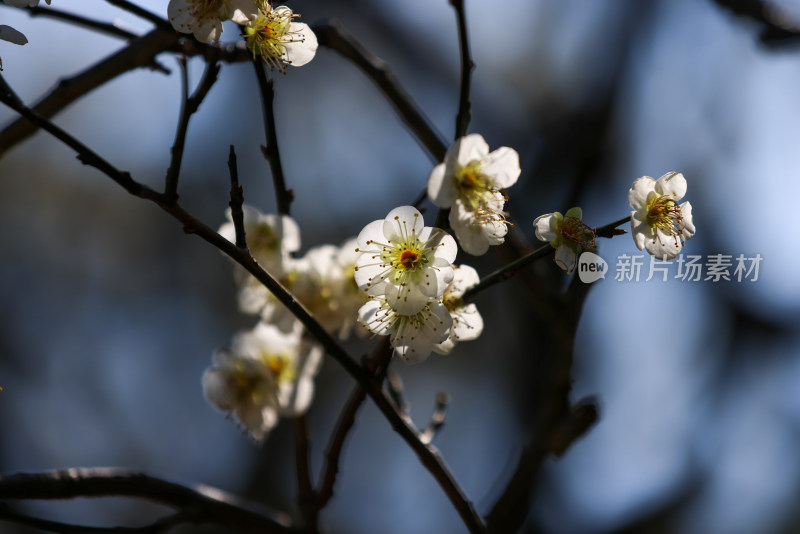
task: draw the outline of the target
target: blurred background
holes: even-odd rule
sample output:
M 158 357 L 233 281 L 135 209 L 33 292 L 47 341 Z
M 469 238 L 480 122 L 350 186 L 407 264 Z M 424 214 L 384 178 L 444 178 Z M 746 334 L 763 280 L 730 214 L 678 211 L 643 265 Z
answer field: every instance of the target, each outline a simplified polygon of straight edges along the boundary
M 493 149 L 506 144 L 520 152 L 523 173 L 507 204 L 515 225 L 509 245 L 480 258 L 459 257 L 487 275 L 534 239 L 531 221 L 540 214 L 581 205 L 587 225 L 599 226 L 628 215 L 627 192 L 634 179 L 678 170 L 686 175 L 697 231 L 684 253 L 763 256 L 757 281 L 617 281 L 610 276 L 592 286 L 577 333 L 572 399 L 596 396 L 601 420 L 561 458 L 545 461 L 523 531 L 548 533 L 800 533 L 800 333 L 800 287 L 795 246 L 800 228 L 791 200 L 800 172 L 800 48 L 787 41 L 766 46 L 759 38 L 763 26 L 708 0 L 498 0 L 492 3 L 465 1 L 474 61 L 471 132 L 481 132 Z M 214 351 L 255 321 L 237 311 L 231 264 L 153 205 L 130 196 L 50 136 L 40 133 L 3 155 L 0 165 L 0 472 L 5 474 L 91 466 L 127 466 L 175 481 L 207 483 L 287 512 L 296 513 L 292 424 L 283 420 L 261 448 L 254 445 L 204 400 L 199 380 Z M 302 229 L 303 248 L 346 241 L 367 223 L 418 197 L 433 164 L 368 78 L 336 53 L 321 47 L 313 63 L 276 76 L 278 134 L 285 174 L 296 195 L 292 213 Z M 396 362 L 416 423 L 424 427 L 440 390 L 452 396 L 446 424 L 434 442 L 480 513 L 487 513 L 507 482 L 539 409 L 530 399 L 545 379 L 537 372 L 549 349 L 547 324 L 537 320 L 536 299 L 526 297 L 525 276 L 567 282 L 548 259 L 475 300 L 487 324 L 482 337 L 415 367 Z M 368 401 L 346 447 L 334 497 L 320 518 L 328 533 L 444 533 L 465 531 L 462 522 L 433 479 Z M 384 59 L 448 143 L 453 137 L 460 76 L 455 16 L 447 0 L 292 0 L 305 23 L 335 16 L 373 53 Z M 250 64 L 223 65 L 219 80 L 190 124 L 180 184 L 181 204 L 213 228 L 222 223 L 228 200 L 227 146 L 235 144 L 246 202 L 266 212 L 275 211 L 269 169 L 258 148 L 264 141 L 256 79 Z M 174 56 L 159 56 L 172 75 L 142 69 L 123 75 L 69 106 L 53 120 L 137 180 L 161 189 L 180 106 L 180 81 Z M 26 47 L 0 42 L 5 78 L 27 103 L 34 103 L 64 77 L 74 75 L 125 45 L 113 38 L 2 5 L 0 21 L 27 34 Z M 51 519 L 98 525 L 137 525 L 158 509 L 125 499 L 29 502 L 19 508 Z M 354 382 L 332 360 L 325 360 L 310 413 L 313 469 L 318 473 L 325 444 Z M 52 6 L 145 33 L 149 24 L 102 1 L 54 2 Z M 613 267 L 618 255 L 638 253 L 629 235 L 601 241 L 599 253 Z M 773 17 L 800 23 L 800 1 L 771 2 Z M 165 17 L 167 0 L 138 0 L 137 4 Z M 188 61 L 193 88 L 204 69 L 200 58 Z M 355 357 L 368 351 L 371 344 L 354 340 L 348 347 Z M 235 40 L 237 28 L 225 26 L 224 40 Z M 2 107 L 0 125 L 17 118 Z M 0 532 L 32 532 L 3 523 Z M 428 225 L 433 223 L 433 206 L 426 202 Z

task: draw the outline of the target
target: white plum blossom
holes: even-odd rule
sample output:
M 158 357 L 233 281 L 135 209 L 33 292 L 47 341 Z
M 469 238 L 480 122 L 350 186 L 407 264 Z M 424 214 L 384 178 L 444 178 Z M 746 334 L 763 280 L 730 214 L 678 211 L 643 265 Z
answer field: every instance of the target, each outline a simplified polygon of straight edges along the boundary
M 596 251 L 596 245 L 594 240 L 596 236 L 592 229 L 581 221 L 582 211 L 579 207 L 573 207 L 563 215 L 559 212 L 550 213 L 537 217 L 533 223 L 535 229 L 536 237 L 542 241 L 548 241 L 555 250 L 554 262 L 568 274 L 574 270 L 578 255 L 584 251 Z
M 641 177 L 635 181 L 629 191 L 628 199 L 631 209 L 631 221 L 632 235 L 639 250 L 645 249 L 652 255 L 662 260 L 670 260 L 677 256 L 685 243 L 695 232 L 692 215 L 692 207 L 689 202 L 677 203 L 686 194 L 687 184 L 683 175 L 675 172 L 668 172 L 656 180 L 648 176 Z
M 503 210 L 506 198 L 501 191 L 515 184 L 521 173 L 518 152 L 508 147 L 501 147 L 490 153 L 488 145 L 480 134 L 470 134 L 457 140 L 447 151 L 444 162 L 436 166 L 429 175 L 426 193 L 439 208 L 450 208 L 449 221 L 462 248 L 469 254 L 482 255 L 488 250 L 489 246 L 503 244 L 507 230 L 506 214 Z
M 287 269 L 291 253 L 300 249 L 300 233 L 298 225 L 291 217 L 284 215 L 263 214 L 255 208 L 245 205 L 243 209 L 243 219 L 246 243 L 252 255 L 260 265 L 274 277 L 279 278 L 283 276 Z M 236 241 L 235 229 L 230 208 L 225 213 L 228 221 L 219 228 L 218 233 L 233 243 Z
M 448 338 L 433 347 L 434 351 L 441 354 L 447 354 L 451 352 L 457 342 L 477 339 L 481 335 L 484 325 L 482 317 L 473 303 L 466 304 L 462 297 L 466 290 L 480 283 L 480 277 L 475 269 L 467 265 L 455 266 L 454 279 L 445 291 L 442 301 L 452 318 L 452 325 Z
M 408 363 L 418 363 L 427 359 L 434 347 L 448 339 L 453 320 L 448 310 L 440 300 L 429 300 L 417 312 L 410 314 L 400 314 L 394 306 L 389 303 L 388 299 L 392 293 L 397 293 L 397 288 L 388 285 L 386 298 L 373 298 L 361 307 L 358 312 L 359 322 L 376 335 L 388 335 L 395 354 L 399 355 Z
M 453 277 L 452 263 L 457 253 L 456 241 L 448 234 L 440 229 L 425 226 L 421 213 L 412 206 L 402 206 L 392 210 L 385 219 L 371 222 L 360 233 L 357 239 L 359 256 L 356 260 L 354 278 L 359 288 L 371 296 L 384 296 L 390 305 L 403 315 L 414 315 L 427 305 L 430 299 L 441 297 Z M 394 287 L 395 291 L 388 292 L 388 287 Z
M 283 333 L 273 326 L 260 322 L 252 330 L 240 333 L 235 336 L 230 350 L 220 350 L 215 353 L 213 360 L 214 365 L 206 370 L 202 378 L 204 393 L 209 402 L 222 411 L 230 412 L 254 440 L 262 441 L 277 422 L 279 416 L 294 417 L 306 411 L 313 397 L 314 379 L 321 363 L 322 351 L 319 346 L 301 341 L 300 335 Z
M 244 29 L 244 35 L 247 45 L 254 57 L 259 56 L 272 68 L 285 74 L 285 65 L 301 66 L 310 62 L 316 54 L 318 43 L 316 36 L 308 25 L 292 21 L 301 15 L 294 13 L 289 7 L 283 6 L 273 8 L 268 0 L 257 0 L 258 9 L 257 14 L 248 21 Z
M 219 39 L 223 30 L 222 21 L 231 20 L 238 24 L 246 24 L 251 18 L 256 16 L 257 9 L 253 0 L 170 0 L 167 10 L 169 20 L 175 30 L 181 33 L 192 33 L 197 40 L 208 43 Z

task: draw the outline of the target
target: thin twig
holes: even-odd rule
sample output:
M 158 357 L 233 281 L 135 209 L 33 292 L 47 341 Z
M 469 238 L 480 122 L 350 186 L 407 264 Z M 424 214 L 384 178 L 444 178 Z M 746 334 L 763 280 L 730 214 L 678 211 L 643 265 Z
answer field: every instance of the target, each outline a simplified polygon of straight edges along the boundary
M 127 40 L 133 40 L 140 36 L 121 28 L 114 24 L 94 20 L 82 16 L 51 8 L 50 7 L 32 7 L 27 10 L 31 17 L 44 17 L 56 19 L 76 25 L 92 29 L 96 31 Z
M 531 263 L 541 258 L 547 257 L 555 251 L 549 243 L 534 250 L 528 254 L 482 278 L 478 284 L 468 289 L 462 296 L 463 300 L 467 301 L 475 296 L 479 292 L 496 283 L 507 280 L 512 276 L 514 272 Z
M 294 533 L 298 531 L 286 525 L 289 519 L 285 516 L 274 518 L 252 509 L 252 505 L 218 489 L 202 485 L 187 486 L 152 477 L 135 471 L 111 468 L 94 468 L 90 469 L 72 469 L 30 474 L 0 475 L 0 499 L 15 500 L 46 499 L 69 499 L 83 497 L 100 497 L 115 496 L 141 498 L 173 507 L 184 512 L 186 522 L 200 523 L 209 522 L 247 530 L 261 529 L 260 532 L 281 533 Z
M 266 64 L 259 58 L 254 58 L 253 62 L 260 90 L 265 131 L 266 145 L 261 147 L 262 151 L 270 166 L 275 193 L 278 213 L 284 215 L 290 215 L 290 206 L 293 199 L 293 194 L 292 190 L 287 190 L 279 152 L 273 104 L 275 96 L 273 81 L 266 76 Z
M 407 415 L 409 414 L 409 406 L 405 399 L 403 384 L 402 380 L 398 374 L 388 369 L 387 374 L 387 389 L 390 397 L 393 401 L 400 412 Z
M 172 28 L 171 24 L 165 19 L 126 0 L 106 0 L 106 2 L 110 4 L 125 10 L 135 15 L 152 23 L 158 28 L 169 30 L 173 29 Z
M 457 16 L 459 43 L 461 62 L 461 76 L 459 106 L 455 126 L 455 139 L 465 136 L 471 117 L 470 87 L 471 77 L 471 73 L 475 66 L 473 61 L 470 56 L 470 52 L 466 19 L 464 0 L 450 0 L 450 4 L 454 7 Z
M 229 206 L 231 209 L 231 217 L 234 225 L 236 245 L 239 249 L 247 250 L 246 233 L 245 234 L 243 205 L 244 201 L 243 194 L 243 190 L 238 181 L 238 170 L 236 154 L 233 145 L 230 145 L 228 163 L 231 185 Z
M 214 60 L 208 61 L 202 78 L 191 98 L 188 93 L 188 71 L 186 57 L 179 57 L 178 61 L 181 72 L 181 84 L 182 88 L 181 109 L 174 142 L 171 149 L 171 159 L 165 179 L 165 190 L 164 194 L 167 202 L 177 202 L 178 195 L 177 190 L 180 171 L 189 121 L 192 115 L 198 110 L 200 105 L 218 78 L 220 67 Z
M 325 507 L 333 495 L 333 491 L 339 469 L 340 459 L 347 436 L 355 424 L 356 416 L 366 396 L 366 391 L 358 384 L 353 389 L 339 416 L 336 426 L 328 442 L 325 455 L 325 461 L 318 484 L 316 508 L 318 512 Z M 388 365 L 392 352 L 388 337 L 384 337 L 381 342 L 364 361 L 364 369 L 373 376 L 380 376 L 381 371 Z
M 595 229 L 595 236 L 600 237 L 610 238 L 617 235 L 621 235 L 626 233 L 626 231 L 622 229 L 618 229 L 618 227 L 630 221 L 631 216 L 629 215 L 611 223 Z
M 395 431 L 400 435 L 418 456 L 422 465 L 431 473 L 458 512 L 471 533 L 485 533 L 483 521 L 466 495 L 456 481 L 435 447 L 422 443 L 408 418 L 397 412 L 391 400 L 381 387 L 381 383 L 358 365 L 340 345 L 338 341 L 321 326 L 301 303 L 257 263 L 247 250 L 242 250 L 186 211 L 177 203 L 166 203 L 163 195 L 132 179 L 128 173 L 120 171 L 60 128 L 36 113 L 11 96 L 13 92 L 3 89 L 8 86 L 0 75 L 0 100 L 13 109 L 75 150 L 80 161 L 97 168 L 133 195 L 151 201 L 182 223 L 185 232 L 195 234 L 229 256 L 264 285 L 281 303 L 285 305 L 320 343 L 328 354 L 333 358 L 363 387 Z
M 412 98 L 399 83 L 386 62 L 370 53 L 347 32 L 339 21 L 332 20 L 316 24 L 312 27 L 321 45 L 337 52 L 360 68 L 364 74 L 372 80 L 394 107 L 399 116 L 436 163 L 441 162 L 444 158 L 447 148 L 440 134 L 431 126 L 430 122 L 422 113 Z
M 446 413 L 447 407 L 450 401 L 449 396 L 445 393 L 439 393 L 436 398 L 434 410 L 428 425 L 420 434 L 420 440 L 424 443 L 431 443 L 433 439 L 445 423 Z

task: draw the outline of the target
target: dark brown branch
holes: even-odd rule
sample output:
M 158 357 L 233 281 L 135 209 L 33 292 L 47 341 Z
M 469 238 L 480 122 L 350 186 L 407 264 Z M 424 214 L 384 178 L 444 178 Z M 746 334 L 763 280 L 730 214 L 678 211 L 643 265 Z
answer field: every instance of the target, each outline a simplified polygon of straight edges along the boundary
M 0 502 L 0 521 L 15 523 L 43 531 L 64 534 L 159 534 L 167 532 L 181 523 L 191 523 L 191 519 L 181 513 L 173 514 L 159 519 L 151 524 L 139 527 L 95 527 L 63 523 L 29 516 L 16 512 L 6 505 Z
M 391 398 L 400 412 L 407 415 L 409 414 L 409 406 L 405 399 L 403 384 L 402 380 L 398 374 L 389 370 L 387 373 L 387 387 L 390 398 Z
M 466 19 L 464 0 L 450 0 L 450 4 L 454 7 L 457 17 L 459 41 L 459 45 L 461 60 L 461 80 L 460 89 L 459 108 L 456 119 L 455 130 L 455 139 L 465 136 L 471 117 L 470 87 L 471 79 L 471 73 L 475 66 L 473 61 L 470 56 L 470 52 Z
M 218 78 L 220 67 L 215 60 L 208 61 L 202 78 L 191 98 L 188 94 L 188 71 L 186 57 L 179 57 L 178 62 L 180 66 L 182 93 L 180 114 L 174 142 L 171 151 L 171 160 L 165 179 L 165 197 L 167 202 L 177 202 L 178 195 L 177 190 L 180 171 L 189 121 L 192 115 L 198 110 L 200 105 Z
M 426 428 L 420 434 L 420 440 L 426 443 L 431 443 L 433 439 L 442 427 L 445 421 L 447 407 L 450 401 L 449 396 L 445 393 L 440 393 L 437 395 L 435 405 L 431 420 Z
M 369 52 L 346 31 L 340 22 L 333 20 L 313 25 L 313 29 L 318 38 L 319 44 L 335 51 L 352 62 L 362 70 L 364 74 L 374 82 L 393 106 L 395 110 L 420 143 L 429 153 L 433 161 L 437 163 L 443 161 L 447 147 L 439 133 L 431 126 L 430 122 L 422 113 L 412 98 L 402 87 L 386 63 Z
M 630 221 L 631 216 L 629 215 L 618 220 L 604 226 L 595 229 L 594 231 L 596 236 L 599 237 L 611 238 L 617 235 L 621 235 L 626 233 L 626 231 L 622 229 L 618 229 L 618 227 Z
M 231 215 L 235 231 L 236 246 L 241 249 L 246 250 L 247 246 L 244 224 L 243 201 L 244 203 L 243 190 L 238 181 L 238 169 L 236 156 L 234 146 L 230 145 L 228 164 L 231 186 L 229 206 L 231 209 Z
M 0 499 L 12 500 L 51 499 L 69 499 L 81 497 L 103 497 L 114 496 L 140 498 L 170 506 L 185 513 L 185 521 L 195 523 L 214 523 L 244 530 L 285 534 L 298 532 L 286 524 L 287 517 L 274 518 L 263 513 L 254 511 L 250 505 L 239 499 L 218 489 L 202 485 L 186 486 L 170 482 L 133 471 L 111 468 L 73 469 L 41 473 L 0 476 Z
M 234 62 L 251 61 L 251 55 L 245 50 L 230 46 L 211 46 L 192 40 L 182 40 L 174 30 L 164 30 L 156 29 L 134 40 L 124 48 L 82 72 L 69 78 L 62 79 L 50 93 L 34 105 L 33 109 L 42 117 L 49 119 L 73 102 L 122 74 L 135 69 L 148 67 L 152 65 L 157 55 L 166 51 L 181 53 L 187 56 L 203 55 L 209 60 L 215 58 L 221 61 Z M 17 144 L 25 140 L 39 130 L 35 124 L 23 119 L 17 119 L 0 132 L 0 155 Z
M 265 131 L 266 145 L 261 147 L 262 151 L 270 166 L 275 192 L 278 213 L 284 215 L 290 215 L 290 206 L 293 199 L 293 194 L 292 190 L 287 190 L 279 152 L 273 104 L 275 96 L 273 80 L 267 78 L 266 65 L 260 58 L 255 58 L 253 62 L 261 94 L 262 108 Z
M 433 476 L 440 485 L 471 533 L 485 533 L 485 527 L 474 506 L 457 483 L 435 447 L 422 443 L 409 419 L 396 411 L 391 400 L 381 387 L 381 382 L 375 379 L 358 365 L 340 345 L 337 340 L 320 325 L 302 304 L 256 262 L 249 252 L 238 247 L 186 211 L 177 203 L 167 203 L 162 195 L 133 180 L 128 173 L 119 171 L 84 145 L 55 125 L 22 104 L 8 87 L 4 79 L 0 75 L 0 100 L 13 109 L 75 150 L 83 163 L 97 168 L 133 195 L 153 202 L 182 223 L 185 232 L 194 234 L 209 243 L 234 260 L 266 287 L 282 304 L 286 306 L 317 340 L 322 344 L 327 354 L 334 359 L 363 387 L 395 431 L 400 435 L 417 455 L 421 463 Z
M 314 489 L 312 485 L 309 461 L 310 442 L 309 441 L 307 420 L 306 415 L 301 415 L 295 418 L 294 425 L 295 435 L 296 471 L 298 486 L 298 502 L 303 516 L 308 524 L 308 519 L 313 512 L 314 504 L 316 499 Z M 313 531 L 317 529 L 314 521 Z M 310 527 L 307 523 L 305 526 Z
M 67 12 L 46 7 L 32 7 L 27 10 L 31 17 L 45 17 L 63 21 L 79 26 L 85 27 L 96 31 L 127 40 L 132 40 L 140 37 L 133 33 L 127 31 L 113 24 L 94 20 Z
M 332 497 L 336 478 L 339 471 L 339 464 L 345 441 L 356 420 L 356 416 L 366 396 L 366 391 L 358 384 L 353 389 L 348 400 L 339 416 L 336 426 L 329 440 L 325 455 L 325 461 L 318 484 L 316 509 L 317 513 L 324 508 Z M 369 356 L 365 357 L 364 366 L 365 371 L 371 375 L 380 377 L 383 371 L 387 367 L 392 355 L 392 351 L 388 337 L 384 337 Z
M 738 15 L 749 18 L 759 24 L 762 30 L 760 38 L 764 44 L 772 46 L 797 43 L 800 36 L 800 21 L 792 20 L 791 16 L 784 12 L 784 8 L 777 3 L 760 0 L 713 0 L 719 5 Z

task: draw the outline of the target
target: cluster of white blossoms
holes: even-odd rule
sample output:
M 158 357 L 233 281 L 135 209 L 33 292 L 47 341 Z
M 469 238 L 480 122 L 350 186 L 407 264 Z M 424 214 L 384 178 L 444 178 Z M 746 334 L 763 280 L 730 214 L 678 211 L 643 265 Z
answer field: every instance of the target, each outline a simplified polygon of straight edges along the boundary
M 687 192 L 687 183 L 682 173 L 668 172 L 656 180 L 646 175 L 634 181 L 628 195 L 628 203 L 633 210 L 630 215 L 632 236 L 639 250 L 646 249 L 648 253 L 663 261 L 674 259 L 680 252 L 686 241 L 694 235 L 695 231 L 692 215 L 692 205 L 688 202 L 677 204 Z M 543 241 L 548 241 L 556 251 L 554 262 L 569 274 L 575 269 L 577 256 L 584 251 L 596 252 L 595 231 L 581 221 L 582 211 L 576 207 L 569 210 L 563 215 L 558 212 L 542 215 L 536 218 L 534 222 L 536 237 Z
M 322 350 L 319 346 L 303 339 L 300 332 L 284 333 L 274 326 L 260 321 L 252 330 L 241 332 L 234 336 L 231 348 L 219 350 L 214 354 L 213 361 L 214 365 L 205 371 L 202 382 L 206 398 L 219 409 L 231 413 L 254 440 L 261 441 L 277 423 L 280 416 L 293 417 L 305 412 L 312 401 L 314 386 L 313 379 L 321 364 Z
M 234 276 L 238 286 L 239 311 L 259 318 L 254 330 L 236 335 L 230 349 L 218 351 L 214 357 L 214 366 L 207 371 L 203 381 L 207 399 L 221 410 L 232 413 L 253 439 L 262 440 L 277 422 L 279 416 L 291 417 L 303 413 L 308 407 L 313 396 L 313 377 L 320 366 L 322 350 L 318 345 L 309 341 L 301 322 L 253 276 L 237 265 Z M 341 246 L 325 245 L 309 249 L 303 257 L 293 257 L 301 248 L 300 230 L 294 220 L 287 216 L 264 214 L 251 206 L 243 206 L 243 223 L 247 246 L 254 259 L 300 301 L 324 328 L 344 339 L 353 331 L 358 309 L 367 299 L 354 282 L 356 240 L 351 238 Z M 230 209 L 226 214 L 228 221 L 220 227 L 219 234 L 235 243 L 235 229 Z
M 243 27 L 243 33 L 248 49 L 252 52 L 254 57 L 261 57 L 271 68 L 285 73 L 285 65 L 300 66 L 312 61 L 318 47 L 316 36 L 307 24 L 293 21 L 301 15 L 293 13 L 289 7 L 281 6 L 274 9 L 270 0 L 170 0 L 168 7 L 168 17 L 174 29 L 182 33 L 192 33 L 200 42 L 210 42 L 219 40 L 223 31 L 222 23 L 228 19 Z
M 483 255 L 490 246 L 502 244 L 508 230 L 504 205 L 507 197 L 501 192 L 515 184 L 521 173 L 518 152 L 505 146 L 489 153 L 489 146 L 480 134 L 471 134 L 457 140 L 447 151 L 444 162 L 435 167 L 428 178 L 427 191 L 429 197 L 439 208 L 450 208 L 449 222 L 463 250 L 471 255 Z
M 385 219 L 373 221 L 362 230 L 358 237 L 358 257 L 355 264 L 355 282 L 371 299 L 358 310 L 358 321 L 376 335 L 389 335 L 394 352 L 411 364 L 425 360 L 432 351 L 449 353 L 457 341 L 475 339 L 482 331 L 483 321 L 474 305 L 465 305 L 461 296 L 468 287 L 477 283 L 477 273 L 467 265 L 457 268 L 453 265 L 457 252 L 457 245 L 452 236 L 440 229 L 425 226 L 422 214 L 412 206 L 401 206 L 391 211 Z

